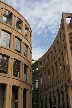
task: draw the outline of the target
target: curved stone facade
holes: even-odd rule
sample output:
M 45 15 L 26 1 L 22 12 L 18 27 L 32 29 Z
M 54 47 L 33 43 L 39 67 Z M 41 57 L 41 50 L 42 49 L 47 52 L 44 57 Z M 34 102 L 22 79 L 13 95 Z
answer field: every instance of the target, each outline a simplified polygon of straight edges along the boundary
M 72 14 L 70 13 L 63 13 L 62 16 L 62 18 L 59 30 L 57 35 L 53 43 L 46 53 L 40 58 L 39 58 L 38 62 L 39 74 L 39 98 L 40 108 L 72 108 L 72 82 L 71 84 L 72 80 L 72 76 L 71 78 L 72 74 Z M 66 20 L 67 18 L 71 18 L 69 25 L 68 23 L 67 25 Z
M 25 19 L 24 17 L 11 7 L 3 2 L 0 1 L 0 108 L 32 108 L 31 102 L 32 98 L 31 100 L 32 83 L 31 79 L 32 75 L 31 71 L 32 57 L 32 31 L 29 24 Z

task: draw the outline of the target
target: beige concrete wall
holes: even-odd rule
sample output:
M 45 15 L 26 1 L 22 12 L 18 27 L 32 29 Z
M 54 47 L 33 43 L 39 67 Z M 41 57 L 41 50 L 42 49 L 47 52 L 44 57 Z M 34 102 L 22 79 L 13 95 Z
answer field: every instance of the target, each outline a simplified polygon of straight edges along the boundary
M 32 76 L 31 72 L 32 56 L 32 40 L 31 42 L 32 38 L 32 33 L 31 35 L 32 31 L 31 28 L 29 24 L 26 20 L 21 14 L 11 7 L 3 2 L 0 1 L 0 36 L 1 34 L 1 30 L 4 30 L 10 33 L 11 34 L 10 47 L 11 48 L 7 48 L 4 46 L 0 45 L 0 54 L 3 54 L 9 56 L 8 70 L 7 74 L 0 73 L 0 83 L 5 84 L 6 84 L 6 95 L 5 108 L 13 108 L 11 107 L 12 91 L 12 86 L 14 86 L 14 85 L 18 87 L 19 87 L 19 91 L 18 94 L 20 98 L 17 99 L 19 99 L 18 102 L 19 103 L 18 108 L 23 108 L 23 92 L 24 88 L 27 89 L 28 93 L 27 94 L 27 99 L 30 100 L 31 100 L 31 95 L 30 95 L 32 90 L 32 86 L 31 81 L 32 83 L 31 74 Z M 14 58 L 20 61 L 20 78 L 18 78 L 14 76 L 13 75 L 13 64 Z M 11 12 L 12 16 L 12 24 L 10 25 L 6 23 L 5 24 L 2 20 L 3 18 L 3 14 L 4 10 L 5 9 Z M 14 50 L 15 40 L 15 36 L 19 38 L 21 41 L 21 51 L 19 54 L 18 52 Z M 21 34 L 16 28 L 16 18 L 18 18 L 22 21 L 21 26 Z M 24 75 L 24 71 L 23 66 L 25 63 L 28 67 L 27 77 L 27 81 L 25 81 L 23 77 Z M 26 58 L 24 55 L 24 45 L 25 43 L 28 47 L 28 53 Z M 25 25 L 27 26 L 28 30 L 28 38 L 25 37 Z M 32 108 L 31 103 L 31 101 L 29 101 L 26 103 L 30 105 L 27 105 L 27 108 Z

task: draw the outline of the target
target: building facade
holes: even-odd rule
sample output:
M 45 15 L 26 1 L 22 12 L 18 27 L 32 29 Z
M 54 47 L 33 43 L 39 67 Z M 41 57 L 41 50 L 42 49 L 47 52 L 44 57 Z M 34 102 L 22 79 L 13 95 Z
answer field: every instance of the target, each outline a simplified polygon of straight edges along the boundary
M 60 27 L 57 35 L 53 43 L 46 53 L 40 58 L 39 58 L 38 62 L 39 84 L 39 108 L 72 108 L 72 13 L 62 13 L 62 17 Z M 68 23 L 65 21 L 67 20 L 70 19 L 70 22 Z
M 38 81 L 39 83 L 38 74 L 38 61 L 35 61 L 32 65 L 32 108 L 39 108 L 39 86 Z
M 31 66 L 32 64 L 32 32 L 31 28 L 29 24 L 23 16 L 14 9 L 5 3 L 1 1 L 0 2 L 0 108 L 32 108 L 32 80 L 31 82 L 32 76 Z

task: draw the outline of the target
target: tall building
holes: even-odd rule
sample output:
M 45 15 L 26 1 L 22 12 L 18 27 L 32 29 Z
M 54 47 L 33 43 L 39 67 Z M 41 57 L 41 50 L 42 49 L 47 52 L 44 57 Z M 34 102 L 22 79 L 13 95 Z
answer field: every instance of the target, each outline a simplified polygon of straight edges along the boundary
M 32 108 L 32 80 L 31 82 L 32 76 L 31 68 L 32 62 L 32 31 L 29 24 L 23 16 L 10 6 L 5 3 L 1 1 L 0 2 L 0 108 Z
M 53 43 L 46 53 L 40 58 L 39 58 L 38 62 L 39 84 L 39 108 L 72 108 L 72 13 L 62 13 L 62 17 L 60 27 L 57 35 Z M 66 19 L 67 21 L 70 17 L 70 21 L 68 25 L 66 22 Z
M 39 108 L 39 86 L 38 81 L 39 83 L 38 74 L 38 61 L 35 61 L 32 65 L 32 108 Z

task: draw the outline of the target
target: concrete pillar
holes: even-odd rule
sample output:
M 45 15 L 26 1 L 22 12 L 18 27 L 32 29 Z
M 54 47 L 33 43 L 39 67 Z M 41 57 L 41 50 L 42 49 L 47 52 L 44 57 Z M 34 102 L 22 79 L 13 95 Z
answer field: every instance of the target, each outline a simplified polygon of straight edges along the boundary
M 67 108 L 67 92 L 65 90 L 64 94 L 64 98 L 65 108 Z
M 58 100 L 57 89 L 56 92 L 56 108 L 58 108 Z
M 11 108 L 12 96 L 12 86 L 8 85 L 6 85 L 5 98 L 5 107 L 3 108 Z
M 32 90 L 30 93 L 30 104 L 31 108 L 32 108 Z
M 43 108 L 45 108 L 45 95 L 43 95 Z
M 62 93 L 60 93 L 60 106 L 62 106 Z
M 21 31 L 24 36 L 24 31 L 25 27 L 24 20 L 21 25 Z
M 27 34 L 28 40 L 30 43 L 30 31 L 28 29 Z
M 21 43 L 21 55 L 24 56 L 24 45 L 22 40 Z
M 30 48 L 28 46 L 28 52 L 27 53 L 29 62 L 31 60 L 30 55 Z
M 24 63 L 20 62 L 20 78 L 23 79 L 23 64 Z
M 13 13 L 12 14 L 12 26 L 14 29 L 15 25 L 14 27 L 15 23 L 15 17 Z
M 3 13 L 4 9 L 0 7 L 0 22 L 2 22 L 3 17 Z
M 22 108 L 23 104 L 22 98 L 23 98 L 22 94 L 23 90 L 20 88 L 18 88 L 18 108 Z
M 11 58 L 9 58 L 8 67 L 8 73 L 6 73 L 10 76 L 12 76 L 13 68 L 13 59 Z
M 30 91 L 28 89 L 26 92 L 26 108 L 31 108 L 30 105 Z
M 14 48 L 14 37 L 15 36 L 11 35 L 10 44 L 10 48 L 13 52 Z
M 27 81 L 30 85 L 30 70 L 28 66 L 27 71 Z

